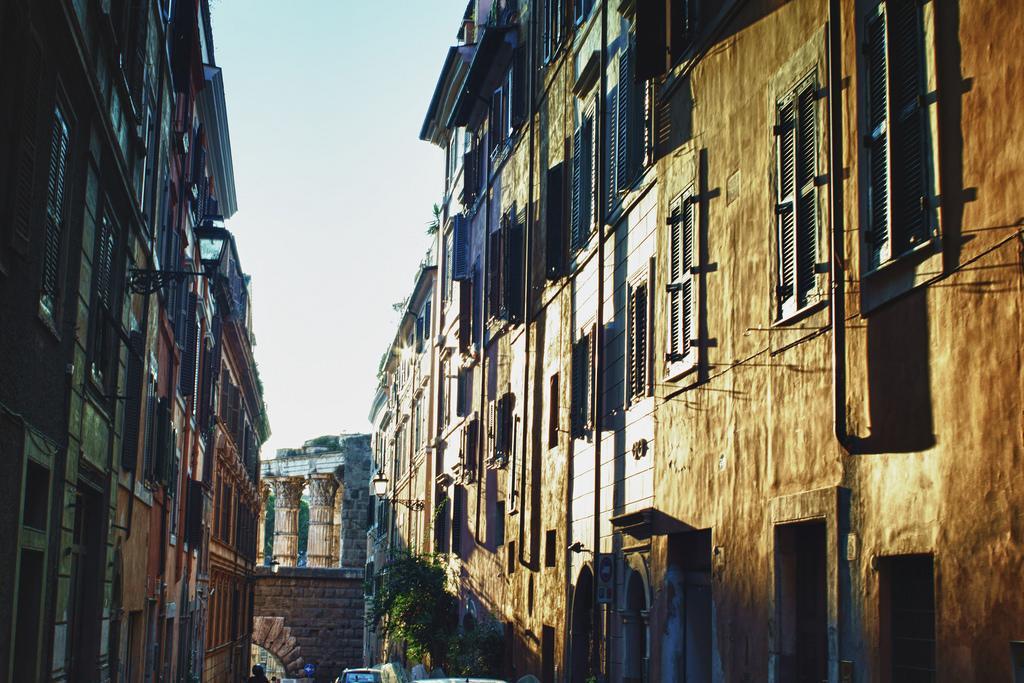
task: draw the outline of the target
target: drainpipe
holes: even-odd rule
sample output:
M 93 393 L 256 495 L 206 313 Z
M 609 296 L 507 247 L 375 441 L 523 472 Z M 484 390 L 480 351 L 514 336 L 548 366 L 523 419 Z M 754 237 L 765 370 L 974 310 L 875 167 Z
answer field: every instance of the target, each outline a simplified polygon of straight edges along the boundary
M 607 178 L 604 161 L 607 157 L 607 126 L 608 6 L 607 0 L 601 0 L 601 13 L 600 79 L 596 133 L 599 153 L 592 163 L 597 165 L 595 194 L 599 200 L 599 205 L 596 209 L 598 250 L 597 303 L 597 321 L 595 333 L 594 374 L 594 496 L 593 551 L 592 556 L 594 563 L 593 594 L 593 636 L 597 636 L 598 624 L 601 623 L 601 637 L 604 653 L 603 662 L 598 647 L 593 647 L 592 664 L 596 672 L 602 670 L 607 677 L 610 652 L 607 646 L 607 624 L 601 622 L 602 609 L 597 600 L 598 594 L 597 561 L 601 546 L 601 463 L 604 405 L 603 393 L 604 347 L 605 251 L 605 222 L 607 206 L 607 198 L 604 194 Z
M 828 195 L 829 214 L 832 226 L 832 251 L 830 262 L 832 349 L 833 420 L 834 435 L 843 452 L 848 454 L 851 450 L 848 441 L 846 418 L 845 316 L 845 246 L 843 225 L 842 178 L 843 169 L 842 148 L 842 84 L 840 10 L 840 0 L 829 0 L 828 31 L 828 60 L 829 172 Z
M 529 162 L 528 169 L 528 193 L 526 223 L 524 227 L 522 256 L 525 261 L 524 276 L 524 286 L 522 294 L 522 312 L 524 328 L 524 366 L 522 438 L 522 463 L 516 474 L 523 482 L 527 481 L 526 472 L 528 435 L 529 431 L 527 415 L 527 408 L 529 404 L 530 388 L 531 327 L 530 294 L 532 288 L 531 227 L 537 225 L 533 218 L 535 160 L 534 149 L 535 128 L 534 121 L 534 100 L 536 69 L 530 67 L 528 71 L 527 104 L 527 117 Z M 526 565 L 525 541 L 527 531 L 525 486 L 520 488 L 520 504 L 519 563 Z M 538 23 L 537 13 L 533 12 L 531 18 L 530 36 L 537 35 Z M 532 556 L 530 569 L 537 565 L 538 558 Z M 538 512 L 531 507 L 531 517 Z M 531 466 L 530 473 L 532 477 L 533 471 Z M 530 451 L 531 465 L 533 459 Z

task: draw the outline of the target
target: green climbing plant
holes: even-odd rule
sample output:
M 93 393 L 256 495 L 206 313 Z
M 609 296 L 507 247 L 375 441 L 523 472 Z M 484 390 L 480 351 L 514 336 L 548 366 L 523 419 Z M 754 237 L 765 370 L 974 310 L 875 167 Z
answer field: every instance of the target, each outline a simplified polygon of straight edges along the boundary
M 374 595 L 368 620 L 369 626 L 386 639 L 404 642 L 409 658 L 429 663 L 430 667 L 444 666 L 449 641 L 455 633 L 455 622 L 457 599 L 450 585 L 446 561 L 442 555 L 417 555 L 402 553 L 393 559 L 379 574 L 383 579 Z

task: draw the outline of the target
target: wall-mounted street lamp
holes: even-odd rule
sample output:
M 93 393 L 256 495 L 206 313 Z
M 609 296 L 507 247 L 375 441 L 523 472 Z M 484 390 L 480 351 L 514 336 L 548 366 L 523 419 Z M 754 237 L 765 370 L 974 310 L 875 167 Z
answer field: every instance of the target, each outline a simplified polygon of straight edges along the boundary
M 129 291 L 140 294 L 151 294 L 163 289 L 169 282 L 181 282 L 190 277 L 213 277 L 218 269 L 226 245 L 230 238 L 230 234 L 224 226 L 224 219 L 220 216 L 209 216 L 193 231 L 199 243 L 200 260 L 204 270 L 175 270 L 133 269 L 129 270 L 127 285 Z
M 387 498 L 388 480 L 382 469 L 378 469 L 377 473 L 371 481 L 375 495 L 380 499 L 385 500 L 390 500 L 390 502 L 402 505 L 413 511 L 420 511 L 424 509 L 424 502 L 420 500 L 391 498 Z
M 270 562 L 270 565 L 272 573 L 276 574 L 279 572 L 280 562 L 275 559 Z

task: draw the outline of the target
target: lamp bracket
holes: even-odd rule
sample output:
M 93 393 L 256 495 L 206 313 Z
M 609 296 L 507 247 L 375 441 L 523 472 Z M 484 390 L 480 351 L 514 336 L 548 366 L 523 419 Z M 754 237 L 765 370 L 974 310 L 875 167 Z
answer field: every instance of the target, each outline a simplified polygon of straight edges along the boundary
M 130 269 L 127 284 L 128 291 L 140 294 L 151 294 L 163 289 L 169 282 L 181 282 L 190 277 L 206 277 L 210 275 L 204 271 L 190 270 L 165 270 L 143 269 Z

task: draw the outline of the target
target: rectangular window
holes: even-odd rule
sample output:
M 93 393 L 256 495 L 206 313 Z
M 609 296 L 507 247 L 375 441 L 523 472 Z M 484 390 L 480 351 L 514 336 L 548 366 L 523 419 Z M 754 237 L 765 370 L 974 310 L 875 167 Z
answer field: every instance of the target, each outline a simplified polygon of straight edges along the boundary
M 560 163 L 547 170 L 546 177 L 546 194 L 545 223 L 546 241 L 545 245 L 546 275 L 547 279 L 552 280 L 558 279 L 563 273 L 565 262 L 565 211 L 564 164 Z
M 505 543 L 506 505 L 504 501 L 498 501 L 495 503 L 494 548 L 502 547 Z
M 628 321 L 629 328 L 628 345 L 628 370 L 629 374 L 628 391 L 630 401 L 636 401 L 650 394 L 649 369 L 648 316 L 649 304 L 647 279 L 629 286 Z
M 817 230 L 816 150 L 817 146 L 815 84 L 814 78 L 808 78 L 777 104 L 776 151 L 777 163 L 776 244 L 777 264 L 777 283 L 776 314 L 779 319 L 786 318 L 813 302 L 812 296 L 816 290 Z
M 544 5 L 543 27 L 544 31 L 543 42 L 545 63 L 549 62 L 556 55 L 562 39 L 565 10 L 565 0 L 545 0 Z
M 454 247 L 454 236 L 453 231 L 447 231 L 444 237 L 444 257 L 443 280 L 443 301 L 446 303 L 452 300 L 453 290 L 453 269 Z
M 468 368 L 463 368 L 458 371 L 456 397 L 456 412 L 458 417 L 464 417 L 469 415 L 472 410 L 472 370 Z
M 572 382 L 571 415 L 572 436 L 576 438 L 583 437 L 592 426 L 593 358 L 593 333 L 582 334 L 573 346 L 572 357 Z
M 450 416 L 451 390 L 450 361 L 446 358 L 439 362 L 440 386 L 440 390 L 438 396 L 438 420 L 440 427 L 446 427 L 450 422 Z
M 507 464 L 512 454 L 514 438 L 513 431 L 513 418 L 514 396 L 509 393 L 499 398 L 493 406 L 494 416 L 493 426 L 494 432 L 494 457 L 499 466 Z
M 929 161 L 929 123 L 925 104 L 926 80 L 922 5 L 915 2 L 880 2 L 866 17 L 864 49 L 866 69 L 867 155 L 867 192 L 868 218 L 865 239 L 867 250 L 866 267 L 872 269 L 914 248 L 932 235 L 928 165 Z
M 571 230 L 571 250 L 577 251 L 583 248 L 588 241 L 593 228 L 594 190 L 593 180 L 594 114 L 592 108 L 582 119 L 573 136 Z
M 669 223 L 669 262 L 667 292 L 668 327 L 667 356 L 669 375 L 695 367 L 697 358 L 697 325 L 696 304 L 697 298 L 695 270 L 698 258 L 697 239 L 697 200 L 692 186 L 671 204 Z
M 557 529 L 550 529 L 546 531 L 545 542 L 545 567 L 557 567 Z
M 452 508 L 453 512 L 451 532 L 451 552 L 457 556 L 462 557 L 461 535 L 463 522 L 463 518 L 465 514 L 465 489 L 461 486 L 456 485 L 453 489 L 453 503 Z
M 608 115 L 608 189 L 607 198 L 609 212 L 617 204 L 622 194 L 629 190 L 636 178 L 645 156 L 642 151 L 645 117 L 644 108 L 645 84 L 635 82 L 635 36 L 631 33 L 612 66 L 617 67 L 617 81 L 614 89 L 609 92 L 607 105 Z M 609 74 L 609 79 L 613 78 L 614 72 Z
M 560 405 L 559 382 L 559 373 L 554 373 L 549 380 L 549 399 L 548 430 L 548 448 L 554 448 L 558 446 L 559 439 Z
M 523 237 L 526 218 L 525 209 L 517 216 L 514 205 L 501 216 L 499 229 L 490 235 L 488 263 L 488 300 L 490 317 L 515 323 L 521 322 L 523 315 L 524 270 Z
M 779 657 L 777 680 L 810 681 L 828 680 L 828 645 L 826 563 L 827 551 L 826 526 L 822 520 L 778 526 L 775 531 L 776 553 L 776 584 Z
M 477 454 L 479 423 L 475 416 L 466 426 L 463 436 L 463 450 L 464 470 L 467 480 L 472 481 L 477 476 L 478 460 Z
M 936 681 L 935 604 L 934 561 L 930 554 L 882 558 L 880 565 L 880 651 L 882 659 L 884 681 L 891 683 L 906 681 Z
M 515 540 L 509 540 L 506 547 L 507 553 L 507 574 L 512 575 L 515 571 L 517 562 L 516 553 L 516 544 Z
M 65 197 L 70 136 L 70 129 L 62 108 L 58 105 L 54 108 L 52 125 L 45 220 L 45 234 L 40 304 L 44 313 L 51 318 L 55 317 L 56 307 L 60 292 L 60 277 L 64 232 Z

